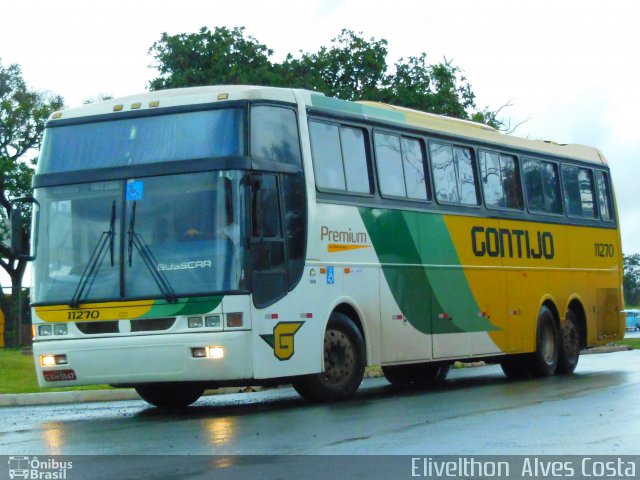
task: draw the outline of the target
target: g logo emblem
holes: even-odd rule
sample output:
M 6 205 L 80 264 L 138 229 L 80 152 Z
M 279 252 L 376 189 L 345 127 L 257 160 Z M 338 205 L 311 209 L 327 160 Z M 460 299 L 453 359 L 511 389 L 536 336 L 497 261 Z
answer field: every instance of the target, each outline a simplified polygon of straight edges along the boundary
M 273 334 L 265 335 L 260 335 L 265 342 L 273 348 L 275 357 L 282 361 L 290 359 L 295 353 L 294 346 L 294 335 L 302 326 L 305 322 L 280 322 L 273 327 Z

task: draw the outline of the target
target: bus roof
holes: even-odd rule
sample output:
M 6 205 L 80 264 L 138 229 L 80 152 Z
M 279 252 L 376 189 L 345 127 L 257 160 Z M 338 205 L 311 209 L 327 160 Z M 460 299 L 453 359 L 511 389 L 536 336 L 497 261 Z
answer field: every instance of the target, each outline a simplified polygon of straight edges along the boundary
M 485 142 L 535 153 L 542 153 L 601 164 L 606 164 L 606 159 L 598 149 L 578 144 L 562 144 L 541 140 L 533 140 L 505 134 L 489 126 L 478 123 L 381 103 L 366 101 L 351 102 L 328 97 L 323 94 L 306 90 L 242 85 L 222 85 L 173 89 L 154 91 L 94 103 L 67 110 L 55 112 L 49 119 L 54 125 L 56 120 L 71 119 L 139 110 L 145 110 L 239 100 L 266 100 L 293 103 L 300 99 L 310 107 L 334 112 L 340 114 L 353 115 L 379 121 L 411 126 L 433 132 Z

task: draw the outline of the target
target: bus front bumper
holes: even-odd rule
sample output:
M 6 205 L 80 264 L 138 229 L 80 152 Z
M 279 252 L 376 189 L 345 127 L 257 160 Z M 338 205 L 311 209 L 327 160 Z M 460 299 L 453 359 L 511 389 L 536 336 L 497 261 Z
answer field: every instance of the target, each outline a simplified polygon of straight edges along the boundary
M 78 340 L 72 339 L 34 342 L 33 351 L 39 385 L 43 387 L 56 387 L 99 384 L 132 384 L 158 382 L 189 381 L 211 382 L 252 378 L 251 331 L 234 331 L 191 334 L 174 334 L 82 339 Z M 66 363 L 49 366 L 41 366 L 43 356 L 53 356 L 57 361 L 66 359 Z M 221 347 L 212 350 L 212 354 L 220 358 L 209 357 L 209 347 Z M 204 351 L 205 357 L 195 357 L 200 354 Z

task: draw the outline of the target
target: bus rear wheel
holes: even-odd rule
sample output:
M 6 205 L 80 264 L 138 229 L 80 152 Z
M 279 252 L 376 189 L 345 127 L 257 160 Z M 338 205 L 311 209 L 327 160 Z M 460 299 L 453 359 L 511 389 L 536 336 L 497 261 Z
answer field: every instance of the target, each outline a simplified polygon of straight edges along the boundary
M 565 322 L 560 335 L 560 345 L 557 369 L 557 374 L 569 374 L 573 373 L 578 363 L 580 352 L 580 332 L 575 314 L 572 310 L 567 311 Z
M 183 408 L 188 406 L 197 401 L 204 392 L 204 388 L 194 384 L 175 382 L 177 383 L 164 383 L 137 385 L 135 389 L 139 396 L 148 403 L 160 408 Z
M 441 384 L 445 380 L 450 368 L 450 364 L 430 364 L 426 363 L 424 364 L 396 365 L 397 366 L 383 366 L 382 369 L 383 374 L 389 383 L 395 386 L 404 387 L 413 386 L 418 387 L 433 386 Z
M 554 315 L 550 309 L 546 306 L 542 306 L 538 317 L 536 341 L 536 350 L 533 355 L 533 375 L 541 377 L 555 375 L 558 363 L 560 348 L 560 342 L 558 330 Z
M 304 398 L 311 401 L 326 402 L 339 400 L 347 398 L 355 394 L 363 378 L 366 364 L 365 345 L 362 335 L 350 318 L 340 312 L 334 312 L 329 320 L 324 339 L 324 372 L 301 377 L 293 382 L 293 387 Z

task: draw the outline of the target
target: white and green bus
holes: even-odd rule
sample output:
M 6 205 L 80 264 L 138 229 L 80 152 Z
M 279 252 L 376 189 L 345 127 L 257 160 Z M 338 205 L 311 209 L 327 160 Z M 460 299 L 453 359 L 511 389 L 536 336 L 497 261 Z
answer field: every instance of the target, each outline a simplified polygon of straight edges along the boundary
M 158 91 L 57 112 L 49 119 L 33 184 L 34 225 L 30 250 L 15 239 L 14 250 L 34 257 L 32 294 L 33 346 L 39 384 L 45 387 L 101 384 L 134 387 L 145 401 L 161 406 L 185 406 L 197 400 L 205 389 L 223 386 L 291 383 L 306 398 L 328 402 L 355 394 L 367 365 L 380 365 L 390 383 L 419 384 L 442 380 L 453 360 L 484 360 L 500 363 L 509 377 L 571 373 L 582 349 L 623 337 L 620 238 L 608 166 L 601 153 L 593 148 L 519 139 L 482 125 L 386 105 L 340 101 L 310 91 L 247 86 L 220 86 Z M 12 215 L 19 222 L 19 204 Z

